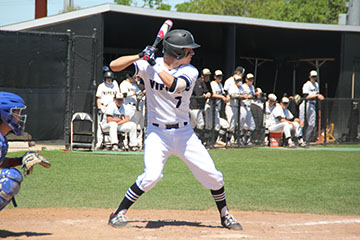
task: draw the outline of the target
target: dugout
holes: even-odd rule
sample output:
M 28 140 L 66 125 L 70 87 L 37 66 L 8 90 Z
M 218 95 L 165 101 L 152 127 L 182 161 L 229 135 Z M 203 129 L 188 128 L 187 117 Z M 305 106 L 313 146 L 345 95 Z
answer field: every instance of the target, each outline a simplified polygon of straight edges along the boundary
M 217 69 L 222 69 L 226 77 L 230 76 L 235 66 L 240 65 L 244 66 L 248 72 L 256 73 L 256 85 L 262 88 L 264 92 L 274 92 L 278 95 L 301 93 L 302 84 L 306 81 L 310 70 L 319 67 L 321 92 L 331 98 L 338 97 L 345 98 L 360 97 L 360 26 L 311 24 L 287 22 L 239 17 L 173 12 L 124 6 L 113 4 L 105 4 L 94 7 L 11 25 L 0 27 L 0 30 L 60 33 L 67 33 L 69 28 L 74 36 L 93 36 L 92 47 L 83 49 L 80 54 L 75 50 L 72 56 L 78 57 L 71 69 L 71 89 L 77 88 L 78 92 L 71 92 L 71 111 L 65 115 L 80 111 L 93 113 L 91 92 L 102 80 L 101 66 L 109 64 L 112 59 L 125 54 L 131 54 L 141 51 L 146 45 L 151 44 L 160 26 L 165 19 L 173 19 L 175 28 L 185 28 L 193 33 L 196 41 L 201 45 L 193 59 L 193 65 L 200 70 L 206 66 L 213 72 Z M 120 82 L 123 78 L 124 73 L 119 73 L 115 75 Z M 86 56 L 85 52 L 92 52 L 95 59 L 92 63 L 91 54 Z M 82 43 L 78 43 L 79 48 L 84 47 Z M 63 138 L 60 133 L 57 138 Z

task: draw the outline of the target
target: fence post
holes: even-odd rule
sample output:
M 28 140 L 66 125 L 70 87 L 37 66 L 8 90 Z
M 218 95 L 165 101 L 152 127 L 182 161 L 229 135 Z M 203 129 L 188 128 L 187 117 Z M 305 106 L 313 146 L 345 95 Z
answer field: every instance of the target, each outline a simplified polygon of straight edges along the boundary
M 211 115 L 212 113 L 212 120 L 211 137 L 211 145 L 212 147 L 215 143 L 215 114 L 216 108 L 215 110 L 216 106 L 216 100 L 215 98 L 211 98 L 211 104 L 212 108 L 211 108 L 212 110 Z
M 71 104 L 72 100 L 71 93 L 71 87 L 73 67 L 73 60 L 72 56 L 73 50 L 73 39 L 74 33 L 69 29 L 67 30 L 68 38 L 68 42 L 67 59 L 67 63 L 66 84 L 66 90 L 65 109 L 64 130 L 65 149 L 70 149 L 70 134 L 71 114 Z

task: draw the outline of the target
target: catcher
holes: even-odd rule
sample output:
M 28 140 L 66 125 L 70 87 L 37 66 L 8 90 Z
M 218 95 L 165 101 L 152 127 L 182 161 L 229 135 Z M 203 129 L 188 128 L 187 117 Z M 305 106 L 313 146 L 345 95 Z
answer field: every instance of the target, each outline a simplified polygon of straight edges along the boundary
M 19 191 L 23 177 L 20 171 L 12 167 L 21 166 L 25 175 L 33 174 L 32 173 L 34 165 L 39 164 L 47 169 L 51 166 L 49 161 L 37 153 L 33 152 L 27 152 L 22 157 L 12 158 L 6 157 L 8 150 L 8 143 L 6 136 L 9 132 L 13 132 L 16 135 L 22 135 L 26 120 L 26 115 L 21 113 L 26 107 L 22 98 L 15 94 L 7 92 L 0 92 L 0 166 L 0 211 L 12 201 L 16 208 L 16 203 L 14 197 Z

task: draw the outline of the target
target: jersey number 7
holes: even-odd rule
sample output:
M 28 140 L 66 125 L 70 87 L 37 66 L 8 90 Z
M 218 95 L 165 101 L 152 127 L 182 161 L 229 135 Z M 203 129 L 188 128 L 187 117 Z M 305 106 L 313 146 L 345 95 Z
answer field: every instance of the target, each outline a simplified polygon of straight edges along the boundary
M 174 98 L 178 100 L 178 101 L 176 105 L 176 108 L 179 108 L 181 104 L 181 101 L 182 97 L 180 96 Z

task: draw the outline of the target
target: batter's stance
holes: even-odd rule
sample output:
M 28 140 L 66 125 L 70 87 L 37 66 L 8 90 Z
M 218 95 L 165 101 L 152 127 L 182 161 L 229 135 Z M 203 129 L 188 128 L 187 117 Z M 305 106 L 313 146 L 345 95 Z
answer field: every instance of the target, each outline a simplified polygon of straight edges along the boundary
M 195 43 L 192 33 L 185 30 L 176 29 L 169 32 L 165 35 L 163 42 L 164 57 L 156 58 L 154 65 L 149 64 L 155 59 L 147 61 L 141 59 L 145 55 L 154 57 L 155 48 L 148 46 L 139 54 L 121 57 L 111 62 L 110 66 L 113 71 L 121 71 L 134 63 L 135 69 L 135 75 L 139 76 L 144 80 L 145 84 L 147 101 L 148 121 L 147 135 L 145 140 L 144 157 L 145 170 L 143 174 L 139 175 L 135 182 L 128 190 L 116 211 L 111 214 L 108 224 L 114 227 L 122 227 L 128 224 L 125 215 L 130 206 L 144 193 L 153 188 L 163 175 L 163 168 L 169 156 L 176 155 L 182 159 L 192 172 L 195 177 L 205 188 L 210 189 L 219 211 L 222 225 L 226 228 L 236 230 L 242 230 L 242 227 L 233 216 L 229 214 L 226 202 L 223 178 L 222 173 L 217 170 L 211 157 L 194 132 L 189 121 L 189 104 L 193 88 L 198 76 L 198 70 L 190 64 L 194 51 L 192 50 L 201 46 Z

